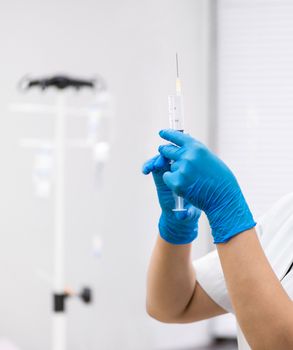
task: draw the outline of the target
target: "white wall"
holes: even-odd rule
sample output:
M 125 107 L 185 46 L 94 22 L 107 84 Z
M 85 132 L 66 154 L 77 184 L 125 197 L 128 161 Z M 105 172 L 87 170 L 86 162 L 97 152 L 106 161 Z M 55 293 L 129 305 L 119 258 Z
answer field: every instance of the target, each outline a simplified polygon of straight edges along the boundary
M 8 112 L 7 107 L 11 102 L 29 100 L 29 96 L 22 97 L 16 91 L 15 86 L 19 78 L 28 72 L 34 75 L 66 72 L 84 76 L 100 73 L 106 78 L 110 89 L 116 100 L 116 136 L 113 146 L 111 160 L 106 170 L 106 184 L 100 192 L 95 189 L 92 182 L 90 155 L 84 151 L 68 152 L 67 173 L 67 212 L 66 269 L 69 284 L 76 286 L 90 282 L 96 293 L 96 301 L 93 307 L 86 309 L 77 302 L 70 302 L 69 321 L 69 346 L 70 350 L 83 349 L 117 350 L 179 348 L 178 344 L 187 345 L 205 342 L 207 338 L 207 324 L 183 326 L 166 326 L 147 318 L 144 308 L 146 268 L 155 237 L 159 211 L 151 178 L 141 175 L 140 170 L 143 161 L 154 154 L 160 141 L 157 135 L 158 130 L 167 126 L 167 95 L 174 90 L 174 65 L 175 51 L 179 52 L 186 107 L 187 128 L 205 142 L 208 128 L 206 114 L 205 67 L 204 0 L 150 0 L 146 1 L 128 0 L 53 0 L 49 1 L 29 0 L 2 0 L 0 15 L 0 43 L 1 47 L 0 84 L 0 154 L 1 164 L 0 205 L 1 220 L 0 269 L 1 282 L 0 295 L 0 335 L 10 337 L 22 348 L 28 350 L 50 349 L 50 289 L 34 275 L 38 265 L 52 273 L 53 215 L 52 200 L 42 201 L 32 196 L 30 178 L 32 154 L 18 147 L 19 137 L 30 135 L 52 135 L 52 124 L 48 118 L 19 117 Z M 91 239 L 98 232 L 104 239 L 104 250 L 102 259 L 98 261 L 90 257 Z M 194 252 L 198 255 L 204 252 L 207 240 L 202 237 Z M 42 98 L 33 94 L 31 99 Z

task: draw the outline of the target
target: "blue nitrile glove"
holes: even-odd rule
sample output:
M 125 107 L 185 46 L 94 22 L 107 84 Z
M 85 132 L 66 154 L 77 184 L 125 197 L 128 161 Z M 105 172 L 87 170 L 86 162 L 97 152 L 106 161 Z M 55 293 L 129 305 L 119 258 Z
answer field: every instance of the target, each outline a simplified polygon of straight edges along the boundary
M 198 220 L 200 216 L 200 211 L 189 203 L 185 203 L 185 208 L 188 210 L 181 212 L 175 212 L 171 210 L 175 207 L 175 202 L 172 191 L 167 187 L 163 180 L 163 175 L 166 171 L 170 171 L 170 165 L 167 159 L 159 155 L 158 155 L 144 163 L 142 170 L 144 174 L 148 174 L 152 172 L 153 177 L 156 187 L 159 201 L 162 211 L 159 222 L 159 232 L 161 237 L 168 242 L 174 244 L 187 244 L 193 241 L 197 237 L 198 231 Z
M 170 171 L 164 173 L 163 178 L 166 185 L 178 195 L 182 196 L 189 202 L 206 213 L 211 227 L 214 239 L 214 243 L 221 243 L 226 242 L 232 237 L 255 226 L 256 224 L 235 177 L 229 168 L 214 154 L 204 145 L 187 134 L 174 130 L 163 130 L 159 133 L 162 138 L 173 143 L 159 147 L 159 153 L 173 162 Z

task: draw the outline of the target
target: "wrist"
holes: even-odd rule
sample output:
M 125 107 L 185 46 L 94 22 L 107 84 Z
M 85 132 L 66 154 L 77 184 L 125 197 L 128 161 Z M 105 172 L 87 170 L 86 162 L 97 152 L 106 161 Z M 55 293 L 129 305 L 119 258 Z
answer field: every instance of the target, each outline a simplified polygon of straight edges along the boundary
M 156 245 L 156 250 L 157 248 L 161 252 L 162 256 L 173 256 L 180 257 L 181 260 L 185 260 L 189 262 L 191 259 L 192 244 L 187 244 L 175 245 L 166 241 L 166 240 L 162 238 L 160 234 L 158 234 Z
M 241 233 L 254 227 L 256 223 L 250 210 L 240 190 L 237 196 L 237 200 L 233 201 L 227 201 L 212 211 L 208 212 L 207 215 L 212 231 L 212 234 L 214 238 L 214 243 L 224 243 L 228 241 L 233 237 Z

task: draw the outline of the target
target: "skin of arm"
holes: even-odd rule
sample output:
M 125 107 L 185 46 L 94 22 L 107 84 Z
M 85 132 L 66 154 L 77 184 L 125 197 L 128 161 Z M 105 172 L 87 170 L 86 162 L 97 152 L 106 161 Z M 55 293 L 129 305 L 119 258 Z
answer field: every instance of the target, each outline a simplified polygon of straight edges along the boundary
M 152 317 L 162 322 L 169 323 L 187 323 L 201 320 L 226 313 L 226 311 L 213 301 L 204 291 L 196 280 L 195 271 L 192 262 L 191 254 L 192 248 L 192 244 L 175 245 L 168 243 L 158 236 L 152 255 L 149 266 L 147 282 L 147 297 L 146 306 L 148 314 Z
M 217 244 L 217 247 L 227 286 L 238 322 L 248 342 L 253 350 L 284 350 L 293 349 L 293 304 L 286 293 L 270 265 L 264 253 L 257 236 L 254 228 L 235 236 L 226 243 Z

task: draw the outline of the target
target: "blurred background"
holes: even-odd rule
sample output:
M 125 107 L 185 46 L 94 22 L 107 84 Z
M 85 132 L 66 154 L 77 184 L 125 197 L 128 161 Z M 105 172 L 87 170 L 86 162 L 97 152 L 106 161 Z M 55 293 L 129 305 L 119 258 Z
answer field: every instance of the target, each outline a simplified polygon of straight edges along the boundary
M 180 73 L 183 87 L 187 131 L 216 151 L 235 172 L 256 217 L 262 214 L 276 199 L 292 190 L 293 162 L 292 132 L 293 128 L 293 3 L 289 0 L 60 0 L 2 0 L 0 7 L 1 74 L 0 79 L 0 150 L 1 168 L 0 197 L 1 218 L 0 271 L 1 280 L 0 315 L 0 350 L 52 350 L 52 292 L 54 277 L 54 234 L 56 219 L 56 185 L 49 190 L 46 177 L 51 170 L 52 153 L 49 146 L 32 145 L 32 140 L 49 140 L 55 137 L 57 116 L 53 113 L 60 103 L 59 92 L 54 89 L 21 91 L 17 86 L 23 76 L 35 78 L 63 74 L 86 79 L 101 77 L 105 83 L 103 112 L 105 116 L 107 149 L 94 149 L 77 142 L 64 152 L 64 278 L 66 286 L 78 291 L 84 286 L 90 286 L 94 295 L 93 303 L 85 305 L 76 297 L 67 301 L 66 347 L 71 350 L 163 350 L 206 349 L 216 339 L 223 349 L 232 349 L 236 333 L 232 315 L 189 325 L 165 325 L 150 318 L 145 311 L 146 271 L 151 252 L 157 233 L 157 223 L 160 212 L 151 178 L 141 175 L 141 164 L 155 154 L 160 141 L 157 131 L 168 126 L 168 109 L 167 96 L 175 91 L 175 52 L 180 56 Z M 72 108 L 79 113 L 67 113 L 65 127 L 66 140 L 88 140 L 93 129 L 89 112 L 100 106 L 97 94 L 89 90 L 71 90 L 63 94 L 63 108 Z M 194 258 L 199 257 L 213 249 L 207 224 L 203 217 L 199 237 L 194 246 Z M 39 182 L 39 171 L 45 171 L 45 184 Z

